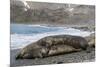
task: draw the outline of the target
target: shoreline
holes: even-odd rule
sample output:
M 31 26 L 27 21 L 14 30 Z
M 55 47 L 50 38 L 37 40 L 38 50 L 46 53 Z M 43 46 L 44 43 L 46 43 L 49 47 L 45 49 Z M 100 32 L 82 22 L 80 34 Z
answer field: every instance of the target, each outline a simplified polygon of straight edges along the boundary
M 93 25 L 89 24 L 91 25 L 87 24 L 86 25 L 80 24 L 75 24 L 77 25 L 73 24 L 55 24 L 57 25 L 53 24 L 55 25 L 51 24 L 44 24 L 46 23 L 42 24 L 38 23 L 39 24 L 31 23 L 12 23 L 9 25 L 14 24 L 20 24 L 27 25 L 31 25 L 36 26 L 34 25 L 38 26 L 51 27 L 62 27 L 71 28 L 78 29 L 84 31 L 91 31 L 95 32 L 95 24 Z
M 18 22 L 14 23 L 12 22 L 9 24 L 23 24 L 28 25 L 26 24 L 31 25 L 39 25 L 43 26 L 41 25 L 46 26 L 53 26 L 57 27 L 61 26 L 62 27 L 67 27 L 65 26 L 70 27 L 84 27 L 91 26 L 95 26 L 93 23 L 92 25 L 87 23 L 83 24 L 80 23 L 79 25 L 79 23 L 73 24 L 64 23 L 60 24 L 61 23 L 56 23 L 52 24 L 54 23 L 49 24 L 44 22 L 45 23 L 39 22 L 35 23 L 31 22 L 25 23 L 16 23 Z

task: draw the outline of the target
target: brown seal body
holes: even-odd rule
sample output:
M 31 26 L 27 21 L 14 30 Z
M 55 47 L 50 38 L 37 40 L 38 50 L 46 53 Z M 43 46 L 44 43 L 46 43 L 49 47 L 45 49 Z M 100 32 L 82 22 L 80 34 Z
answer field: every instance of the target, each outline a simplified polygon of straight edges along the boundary
M 78 36 L 66 35 L 57 35 L 53 36 L 48 36 L 41 39 L 34 43 L 32 43 L 21 50 L 19 54 L 17 55 L 16 59 L 20 59 L 35 58 L 40 58 L 48 56 L 55 55 L 59 54 L 64 53 L 74 52 L 82 50 L 86 50 L 88 46 L 88 42 L 82 37 Z

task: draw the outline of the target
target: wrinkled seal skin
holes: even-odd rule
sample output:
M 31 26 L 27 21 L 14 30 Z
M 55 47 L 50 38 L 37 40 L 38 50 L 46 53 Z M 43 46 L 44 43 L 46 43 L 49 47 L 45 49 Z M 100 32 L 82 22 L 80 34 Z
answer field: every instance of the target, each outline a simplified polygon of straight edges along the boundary
M 82 37 L 78 36 L 66 35 L 56 35 L 54 36 L 48 36 L 41 39 L 34 43 L 32 43 L 29 45 L 23 48 L 16 57 L 16 59 L 28 59 L 37 58 L 41 58 L 49 56 L 51 56 L 64 53 L 74 52 L 84 50 L 86 50 L 88 46 L 88 42 Z

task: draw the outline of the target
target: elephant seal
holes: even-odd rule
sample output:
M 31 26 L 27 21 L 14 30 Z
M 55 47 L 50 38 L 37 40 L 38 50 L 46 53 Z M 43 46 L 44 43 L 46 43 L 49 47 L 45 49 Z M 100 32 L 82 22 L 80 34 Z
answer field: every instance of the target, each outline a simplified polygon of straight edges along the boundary
M 23 48 L 16 57 L 16 59 L 26 59 L 37 58 L 41 58 L 49 56 L 57 55 L 58 54 L 65 53 L 74 52 L 82 50 L 86 50 L 88 46 L 88 42 L 82 37 L 78 36 L 66 35 L 56 35 L 52 36 L 48 36 L 41 39 L 34 43 L 32 43 L 29 45 Z

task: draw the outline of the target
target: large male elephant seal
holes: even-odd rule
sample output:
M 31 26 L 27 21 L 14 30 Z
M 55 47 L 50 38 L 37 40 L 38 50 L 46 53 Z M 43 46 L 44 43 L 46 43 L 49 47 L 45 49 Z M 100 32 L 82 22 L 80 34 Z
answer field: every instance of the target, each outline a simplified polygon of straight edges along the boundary
M 53 55 L 51 56 L 59 54 L 64 53 L 74 52 L 82 50 L 86 50 L 88 46 L 88 42 L 82 37 L 78 36 L 66 35 L 55 35 L 53 36 L 48 36 L 41 39 L 34 43 L 32 43 L 29 45 L 23 48 L 16 57 L 16 59 L 21 59 L 36 58 L 40 58 L 49 56 Z

